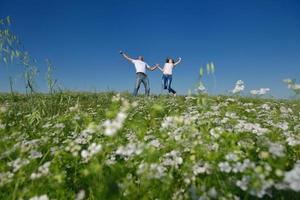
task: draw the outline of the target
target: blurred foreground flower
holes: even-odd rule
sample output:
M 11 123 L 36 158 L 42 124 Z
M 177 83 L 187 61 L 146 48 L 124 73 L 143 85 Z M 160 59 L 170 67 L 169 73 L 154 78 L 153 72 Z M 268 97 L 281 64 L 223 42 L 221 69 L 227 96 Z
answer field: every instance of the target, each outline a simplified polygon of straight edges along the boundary
M 104 134 L 107 136 L 114 136 L 117 132 L 118 130 L 122 128 L 123 124 L 125 121 L 127 117 L 127 115 L 126 111 L 129 109 L 130 105 L 128 101 L 122 98 L 120 99 L 124 102 L 122 102 L 122 107 L 121 105 L 120 111 L 117 115 L 115 119 L 112 120 L 108 119 L 103 123 L 104 130 Z M 113 99 L 115 99 L 112 101 L 116 101 L 116 97 L 114 95 Z
M 80 190 L 76 195 L 76 196 L 75 200 L 83 200 L 84 199 L 86 195 L 85 196 L 85 191 L 84 190 Z
M 30 200 L 49 200 L 48 196 L 46 194 L 39 196 L 35 196 L 29 199 Z
M 300 191 L 300 160 L 298 160 L 295 165 L 293 169 L 285 173 L 284 181 L 289 187 L 291 189 L 298 192 Z

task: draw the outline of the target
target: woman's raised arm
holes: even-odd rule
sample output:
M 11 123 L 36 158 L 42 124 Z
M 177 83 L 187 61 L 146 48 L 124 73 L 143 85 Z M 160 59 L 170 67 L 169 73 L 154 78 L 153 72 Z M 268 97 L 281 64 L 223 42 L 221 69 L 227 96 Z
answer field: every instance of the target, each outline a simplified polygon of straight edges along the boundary
M 181 61 L 181 57 L 177 58 L 179 59 L 174 63 L 174 66 L 178 65 Z

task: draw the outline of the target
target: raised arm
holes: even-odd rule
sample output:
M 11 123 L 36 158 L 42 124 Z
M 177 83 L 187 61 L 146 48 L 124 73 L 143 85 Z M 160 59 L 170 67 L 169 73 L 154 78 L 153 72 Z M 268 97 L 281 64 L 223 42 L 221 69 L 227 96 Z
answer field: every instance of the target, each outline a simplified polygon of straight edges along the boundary
M 133 59 L 128 56 L 127 54 L 122 51 L 120 51 L 120 54 L 126 59 L 131 62 L 133 62 Z
M 178 59 L 174 64 L 174 66 L 178 65 L 181 61 L 181 60 L 180 56 Z

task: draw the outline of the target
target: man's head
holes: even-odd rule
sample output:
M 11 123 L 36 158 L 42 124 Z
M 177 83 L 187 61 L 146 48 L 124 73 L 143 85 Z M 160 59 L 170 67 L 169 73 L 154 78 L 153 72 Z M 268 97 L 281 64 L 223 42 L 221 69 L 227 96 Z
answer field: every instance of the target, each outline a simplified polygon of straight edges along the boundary
M 138 56 L 138 60 L 144 61 L 144 60 L 143 56 Z

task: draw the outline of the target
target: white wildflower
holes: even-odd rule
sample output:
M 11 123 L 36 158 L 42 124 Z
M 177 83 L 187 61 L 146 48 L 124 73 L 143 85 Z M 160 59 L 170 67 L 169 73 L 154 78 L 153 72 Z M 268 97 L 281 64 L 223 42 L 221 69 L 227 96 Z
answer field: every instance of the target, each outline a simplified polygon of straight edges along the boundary
M 65 150 L 71 153 L 72 153 L 73 156 L 78 156 L 79 151 L 81 150 L 81 146 L 77 144 L 73 141 L 69 143 L 68 146 L 65 147 Z
M 246 191 L 248 189 L 248 185 L 250 181 L 250 178 L 248 176 L 244 176 L 243 175 L 242 180 L 238 180 L 236 183 L 237 186 L 244 191 Z
M 270 89 L 268 88 L 261 88 L 258 90 L 252 90 L 249 92 L 253 95 L 265 95 L 266 93 L 270 91 Z
M 8 110 L 7 106 L 3 105 L 1 105 L 0 108 L 0 114 L 1 112 L 4 113 Z
M 128 115 L 124 112 L 122 111 L 118 113 L 116 118 L 113 120 L 106 120 L 103 124 L 104 129 L 105 127 L 104 134 L 107 136 L 114 136 L 117 132 L 118 130 L 122 128 L 124 122 L 127 116 Z
M 150 145 L 157 148 L 161 147 L 161 144 L 158 139 L 153 139 L 155 140 L 151 140 L 149 143 L 149 145 Z
M 163 177 L 164 175 L 165 177 L 166 168 L 164 166 L 154 163 L 150 165 L 151 178 L 154 178 L 159 179 Z
M 75 115 L 73 118 L 74 120 L 79 121 L 81 119 L 80 115 Z
M 31 150 L 30 153 L 29 157 L 30 159 L 41 158 L 43 156 L 42 153 L 34 150 Z
M 294 131 L 299 131 L 300 133 L 300 124 L 299 124 L 295 126 L 294 127 Z
M 300 84 L 293 84 L 293 86 L 292 84 L 290 88 L 294 90 L 300 90 Z
M 300 139 L 298 139 L 294 136 L 289 136 L 286 138 L 286 143 L 287 141 L 288 145 L 293 146 L 300 145 Z
M 116 163 L 116 158 L 115 154 L 111 154 L 107 156 L 108 160 L 107 158 L 105 162 L 107 165 L 112 165 Z
M 201 93 L 206 93 L 207 92 L 206 88 L 203 83 L 200 83 L 196 90 Z
M 239 159 L 237 155 L 234 153 L 230 153 L 226 155 L 225 158 L 227 161 L 237 161 Z
M 138 155 L 142 153 L 143 149 L 143 145 L 142 145 L 138 143 L 130 143 L 125 146 L 120 146 L 116 151 L 116 155 L 119 155 L 125 158 L 125 159 L 135 155 Z
M 168 153 L 163 156 L 162 165 L 167 166 L 172 166 L 176 168 L 178 168 L 183 162 L 183 160 L 178 151 L 172 150 L 172 151 Z
M 81 152 L 81 156 L 83 160 L 83 162 L 88 162 L 91 158 L 102 150 L 102 145 L 94 143 L 92 143 L 88 148 L 87 150 L 82 150 Z
M 138 106 L 138 102 L 136 101 L 135 101 L 131 103 L 131 106 L 134 108 Z
M 244 159 L 246 160 L 243 160 L 243 162 L 239 162 L 233 163 L 232 170 L 232 172 L 236 173 L 240 172 L 240 173 L 245 171 L 248 168 L 254 168 L 255 166 L 255 164 L 248 159 Z
M 57 151 L 57 147 L 51 147 L 50 149 L 50 153 L 51 155 L 55 155 L 55 154 Z
M 11 182 L 13 179 L 14 173 L 12 173 L 9 171 L 7 172 L 0 172 L 0 186 L 2 186 L 6 184 Z
M 229 173 L 231 172 L 232 168 L 228 162 L 227 161 L 225 162 L 220 162 L 218 165 L 220 169 L 220 171 L 224 172 Z
M 259 136 L 264 134 L 264 133 L 268 132 L 268 129 L 264 128 L 261 127 L 260 124 L 254 123 L 256 124 L 246 122 L 243 120 L 238 120 L 238 124 L 235 126 L 235 130 L 238 132 L 251 132 Z
M 48 128 L 52 126 L 52 124 L 48 122 L 41 127 L 43 128 Z
M 20 168 L 30 163 L 30 161 L 26 159 L 17 158 L 17 159 L 8 163 L 8 167 L 9 166 L 13 167 L 13 172 L 17 172 Z
M 78 101 L 75 105 L 69 108 L 69 111 L 72 112 L 78 111 L 80 106 L 78 103 Z
M 54 125 L 54 127 L 60 129 L 62 129 L 66 126 L 62 123 L 57 123 L 59 124 Z
M 167 169 L 163 166 L 159 164 L 155 163 L 147 164 L 149 163 L 142 163 L 138 166 L 137 173 L 138 175 L 142 175 L 144 174 L 150 179 L 160 179 L 165 176 Z
M 270 109 L 270 106 L 268 104 L 265 104 L 261 105 L 261 108 L 267 111 L 271 110 Z
M 76 136 L 76 133 L 73 133 L 74 137 L 75 137 L 77 138 L 73 141 L 77 144 L 86 144 L 91 141 L 93 137 L 92 135 L 96 132 L 98 127 L 93 123 L 90 123 L 87 127 L 87 128 L 82 131 L 79 135 Z
M 238 80 L 236 83 L 235 87 L 232 91 L 233 94 L 236 94 L 241 92 L 245 89 L 244 82 L 242 80 Z
M 291 108 L 287 108 L 283 106 L 281 106 L 280 109 L 281 114 L 286 115 L 287 115 L 293 112 Z
M 0 122 L 0 129 L 5 129 L 6 125 L 5 124 L 1 124 Z
M 121 96 L 120 93 L 115 94 L 117 95 L 112 96 L 112 102 L 117 102 L 121 100 Z
M 225 116 L 232 119 L 237 119 L 238 117 L 236 113 L 234 112 L 227 112 L 226 111 Z
M 285 149 L 283 145 L 276 143 L 270 143 L 269 146 L 269 152 L 273 155 L 279 157 L 283 157 L 284 155 L 284 153 Z
M 219 138 L 221 134 L 224 130 L 220 127 L 215 127 L 217 128 L 214 128 L 209 131 L 210 135 L 217 139 L 218 138 Z
M 96 154 L 101 150 L 102 146 L 98 144 L 98 146 L 96 143 L 92 143 L 89 147 L 88 149 L 90 153 L 94 155 L 95 154 Z
M 216 199 L 218 195 L 217 190 L 216 191 L 215 187 L 213 187 L 209 189 L 208 194 L 211 198 Z
M 84 160 L 85 159 L 89 156 L 89 152 L 86 150 L 82 150 L 81 152 L 81 156 Z
M 206 162 L 204 163 L 200 161 L 192 167 L 193 173 L 196 177 L 199 174 L 210 174 L 211 166 L 207 163 Z
M 183 123 L 183 117 L 181 116 L 169 116 L 165 118 L 164 119 L 161 125 L 161 127 L 162 129 L 175 128 L 181 124 Z
M 38 168 L 37 172 L 32 173 L 30 177 L 33 180 L 37 179 L 48 174 L 49 173 L 49 169 L 51 162 L 47 162 L 45 163 L 41 166 Z
M 282 123 L 278 123 L 276 126 L 281 129 L 285 131 L 289 129 L 289 126 L 287 122 L 280 122 Z

